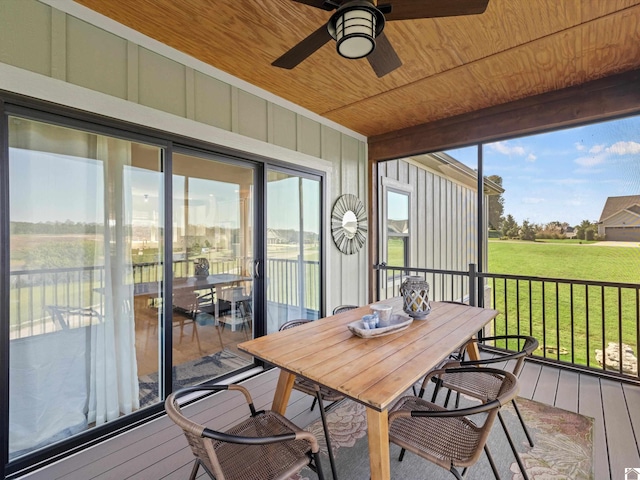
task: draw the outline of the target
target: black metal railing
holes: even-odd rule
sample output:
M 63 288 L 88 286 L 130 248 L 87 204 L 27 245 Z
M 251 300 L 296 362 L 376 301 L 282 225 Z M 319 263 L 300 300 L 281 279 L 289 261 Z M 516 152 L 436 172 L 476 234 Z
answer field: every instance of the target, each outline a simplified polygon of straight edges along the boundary
M 605 282 L 476 272 L 476 266 L 472 264 L 468 271 L 460 271 L 397 267 L 378 265 L 374 267 L 378 272 L 378 299 L 399 295 L 400 284 L 406 275 L 419 275 L 431 284 L 431 300 L 453 300 L 494 308 L 500 312 L 488 327 L 491 333 L 498 335 L 526 334 L 534 336 L 540 341 L 540 347 L 534 354 L 535 359 L 578 369 L 584 369 L 639 382 L 637 354 L 640 343 L 640 284 Z M 516 349 L 517 345 L 503 344 L 494 346 L 505 350 Z
M 88 267 L 18 270 L 10 273 L 10 338 L 14 339 L 53 331 L 57 328 L 51 313 L 51 306 L 66 306 L 80 308 L 92 308 L 101 314 L 103 310 L 103 295 L 105 284 L 105 266 L 90 266 Z M 266 262 L 267 288 L 267 301 L 291 307 L 297 307 L 320 313 L 320 263 L 316 261 L 304 261 L 300 262 L 296 259 L 270 259 Z M 148 262 L 131 265 L 131 281 L 135 286 L 162 282 L 162 262 Z M 210 274 L 228 273 L 251 276 L 253 267 L 253 259 L 248 257 L 236 257 L 210 263 Z M 175 260 L 172 267 L 174 278 L 181 278 L 194 275 L 193 261 Z

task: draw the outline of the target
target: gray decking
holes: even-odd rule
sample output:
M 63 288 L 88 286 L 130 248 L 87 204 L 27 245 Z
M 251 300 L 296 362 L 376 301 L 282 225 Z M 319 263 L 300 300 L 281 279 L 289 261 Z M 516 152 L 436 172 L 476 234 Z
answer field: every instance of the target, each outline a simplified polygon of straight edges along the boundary
M 593 417 L 595 421 L 594 470 L 596 480 L 624 480 L 624 467 L 640 467 L 638 440 L 640 433 L 640 387 L 548 366 L 527 362 L 521 374 L 521 396 Z M 21 478 L 31 480 L 94 480 L 154 479 L 179 480 L 188 478 L 192 465 L 192 455 L 180 430 L 166 416 Z M 235 421 L 237 415 L 245 415 L 246 411 L 234 408 L 241 402 L 227 391 L 191 405 L 193 418 L 213 428 L 224 428 Z M 271 370 L 246 380 L 245 384 L 251 390 L 257 409 L 269 408 L 277 377 L 277 370 Z M 303 427 L 318 417 L 317 408 L 310 414 L 311 397 L 294 391 L 286 415 Z M 449 478 L 448 473 L 443 472 L 443 478 Z

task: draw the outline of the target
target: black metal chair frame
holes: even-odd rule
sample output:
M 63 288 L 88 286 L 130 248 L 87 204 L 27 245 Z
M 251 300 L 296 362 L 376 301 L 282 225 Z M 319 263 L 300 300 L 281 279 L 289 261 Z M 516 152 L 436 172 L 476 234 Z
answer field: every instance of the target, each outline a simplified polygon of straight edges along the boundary
M 217 431 L 203 426 L 187 418 L 182 413 L 178 404 L 178 399 L 196 392 L 211 392 L 229 390 L 240 391 L 244 396 L 250 410 L 250 419 L 245 420 L 241 425 L 269 415 L 281 420 L 283 425 L 292 424 L 286 418 L 282 417 L 274 412 L 255 409 L 251 396 L 247 389 L 239 385 L 229 384 L 231 385 L 203 385 L 183 388 L 169 395 L 165 402 L 165 407 L 168 415 L 176 424 L 182 428 L 188 440 L 196 459 L 191 472 L 190 480 L 195 480 L 200 465 L 213 480 L 226 477 L 222 471 L 215 452 L 215 444 L 219 442 L 232 444 L 253 445 L 264 445 L 298 441 L 305 441 L 309 443 L 308 460 L 308 465 L 318 476 L 319 480 L 324 480 L 320 459 L 320 453 L 319 446 L 315 437 L 311 432 L 300 430 L 284 434 L 268 435 L 262 437 L 244 436 Z M 195 445 L 193 438 L 209 439 L 209 442 L 202 442 L 202 445 Z M 208 462 L 201 459 L 199 455 L 206 455 Z M 277 478 L 284 478 L 281 473 Z M 207 467 L 207 462 L 212 468 Z
M 460 350 L 460 355 L 462 359 L 466 348 L 470 343 L 484 342 L 500 340 L 524 342 L 523 347 L 517 352 L 488 359 L 474 360 L 453 360 L 446 363 L 443 368 L 466 367 L 476 367 L 496 364 L 515 360 L 516 364 L 512 370 L 513 375 L 519 375 L 526 357 L 532 354 L 538 347 L 538 341 L 534 337 L 525 335 L 505 335 L 501 336 L 484 337 L 480 339 L 473 339 L 466 343 Z M 431 401 L 435 402 L 441 387 L 448 389 L 444 405 L 447 406 L 450 398 L 451 390 L 456 391 L 456 408 L 458 407 L 461 390 L 446 382 L 446 377 L 432 377 L 436 384 Z M 529 480 L 525 467 L 505 423 L 502 414 L 498 411 L 498 418 L 502 426 L 509 444 L 519 466 L 524 479 Z M 514 397 L 511 401 L 530 446 L 534 446 L 533 439 L 525 423 Z M 466 390 L 461 392 L 485 402 L 493 399 L 485 398 L 478 392 Z M 424 380 L 418 396 L 423 397 L 426 385 Z M 498 480 L 500 476 L 494 471 Z
M 399 400 L 390 411 L 389 418 L 390 432 L 392 423 L 399 417 L 433 417 L 437 418 L 468 417 L 487 412 L 489 416 L 485 418 L 482 428 L 486 430 L 482 447 L 486 455 L 494 474 L 497 474 L 497 468 L 486 442 L 487 437 L 495 416 L 494 412 L 499 415 L 499 409 L 506 403 L 517 396 L 517 378 L 512 373 L 501 370 L 489 368 L 482 368 L 481 374 L 498 376 L 503 378 L 500 390 L 500 394 L 494 399 L 475 406 L 461 409 L 451 410 L 437 406 L 435 403 L 422 400 L 422 397 L 405 397 Z M 447 373 L 478 373 L 478 369 L 474 367 L 459 367 L 434 370 L 425 377 L 425 384 L 431 379 Z M 413 410 L 409 411 L 398 409 L 398 405 L 402 405 L 407 398 L 419 398 L 430 410 Z M 459 480 L 463 479 L 470 465 L 464 466 L 463 470 L 459 473 L 452 460 L 448 470 Z M 402 446 L 398 461 L 402 461 L 406 450 Z M 393 442 L 393 434 L 390 433 L 390 440 Z M 475 463 L 477 458 L 468 461 Z M 508 390 L 503 391 L 506 385 Z
M 334 480 L 337 480 L 337 471 L 331 445 L 330 435 L 326 419 L 326 414 L 328 407 L 324 407 L 324 399 L 330 399 L 334 403 L 344 398 L 340 393 L 301 378 L 297 376 L 293 388 L 304 393 L 311 395 L 314 397 L 310 411 L 312 411 L 316 403 L 318 403 L 324 432 L 325 436 L 332 473 Z M 279 327 L 279 331 L 281 331 L 308 323 L 312 321 L 308 319 L 299 319 L 295 320 L 289 320 Z

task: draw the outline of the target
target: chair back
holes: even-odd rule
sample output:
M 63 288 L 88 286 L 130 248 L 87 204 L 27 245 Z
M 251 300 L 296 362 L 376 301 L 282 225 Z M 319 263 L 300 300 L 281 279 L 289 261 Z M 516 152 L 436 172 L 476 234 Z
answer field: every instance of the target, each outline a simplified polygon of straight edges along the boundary
M 279 327 L 279 331 L 281 331 L 292 328 L 311 322 L 313 320 L 305 319 L 293 319 L 295 320 L 290 320 L 286 322 Z
M 461 362 L 461 366 L 478 365 L 485 365 L 494 363 L 505 362 L 511 360 L 517 360 L 512 370 L 512 372 L 517 376 L 523 368 L 525 358 L 530 355 L 538 348 L 539 344 L 538 340 L 534 337 L 526 335 L 503 335 L 501 336 L 483 337 L 482 342 L 500 340 L 513 341 L 517 341 L 519 346 L 522 341 L 523 343 L 521 348 L 516 352 L 491 359 L 487 359 L 474 361 L 467 361 Z
M 513 373 L 502 370 L 489 368 L 478 369 L 475 367 L 470 367 L 480 371 L 476 374 L 483 375 L 491 375 L 495 377 L 502 377 L 502 379 L 497 398 L 495 400 L 479 405 L 486 407 L 487 416 L 484 423 L 481 428 L 482 432 L 478 446 L 473 456 L 472 462 L 475 463 L 481 455 L 496 417 L 501 407 L 516 398 L 519 389 L 517 377 Z
M 319 444 L 314 434 L 300 429 L 289 420 L 275 412 L 262 410 L 257 412 L 248 389 L 240 385 L 230 384 L 228 385 L 201 385 L 183 388 L 169 395 L 165 402 L 165 410 L 172 421 L 181 428 L 196 459 L 190 480 L 195 480 L 199 466 L 203 466 L 212 479 L 254 480 L 260 478 L 270 478 L 276 480 L 286 480 L 307 466 L 315 470 L 319 479 L 323 480 L 322 468 L 319 459 Z M 206 427 L 186 417 L 181 410 L 179 399 L 197 392 L 215 391 L 232 390 L 243 394 L 251 415 L 224 432 Z
M 92 325 L 98 323 L 102 323 L 102 317 L 97 311 L 89 307 L 73 307 L 67 306 L 49 305 L 47 308 L 50 312 L 54 324 L 61 330 L 68 330 L 70 327 L 75 328 Z
M 358 308 L 360 308 L 356 305 L 342 305 L 335 307 L 332 313 L 334 315 L 347 311 Z
M 196 389 L 190 388 L 186 388 L 175 392 L 169 395 L 165 402 L 165 410 L 172 421 L 182 429 L 193 454 L 196 458 L 197 462 L 204 467 L 210 477 L 223 480 L 225 478 L 223 473 L 214 448 L 212 439 L 202 435 L 206 427 L 191 420 L 184 415 L 177 399 Z M 202 386 L 197 389 L 202 391 L 208 387 Z M 214 390 L 219 389 L 214 387 L 209 389 Z

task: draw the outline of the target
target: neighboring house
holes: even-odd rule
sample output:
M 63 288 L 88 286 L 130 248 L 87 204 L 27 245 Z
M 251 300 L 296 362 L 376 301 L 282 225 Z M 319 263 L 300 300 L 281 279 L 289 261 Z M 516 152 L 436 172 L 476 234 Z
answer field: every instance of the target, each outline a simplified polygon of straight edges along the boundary
M 598 235 L 603 236 L 608 241 L 623 241 L 640 242 L 640 195 L 609 197 L 606 202 L 598 223 Z
M 565 229 L 565 233 L 564 233 L 566 238 L 571 239 L 575 238 L 577 235 L 577 234 L 574 227 L 569 226 Z
M 470 263 L 478 263 L 478 231 L 484 232 L 481 249 L 483 258 L 487 258 L 488 229 L 486 225 L 480 230 L 477 226 L 477 172 L 444 152 L 413 156 L 405 159 L 383 162 L 378 166 L 379 216 L 380 220 L 378 261 L 391 266 L 407 266 L 462 271 L 468 270 Z M 504 190 L 498 185 L 485 178 L 484 183 L 485 196 L 502 194 Z M 441 292 L 433 283 L 434 277 L 428 277 L 432 284 L 431 299 L 439 300 L 452 292 Z M 465 291 L 455 291 L 456 298 L 464 298 L 469 292 Z M 486 211 L 488 203 L 485 199 L 485 219 L 489 217 Z
M 267 243 L 270 245 L 281 244 L 285 243 L 285 240 L 273 229 L 267 229 Z

